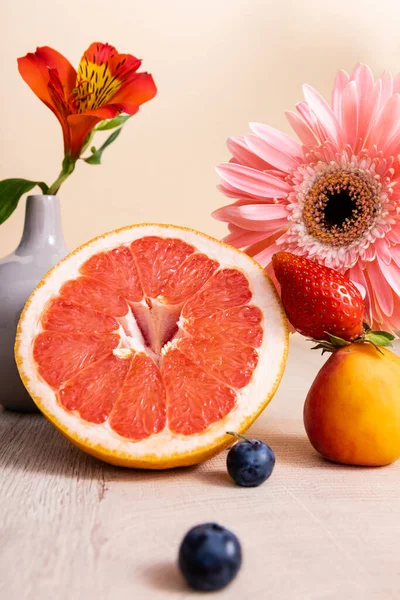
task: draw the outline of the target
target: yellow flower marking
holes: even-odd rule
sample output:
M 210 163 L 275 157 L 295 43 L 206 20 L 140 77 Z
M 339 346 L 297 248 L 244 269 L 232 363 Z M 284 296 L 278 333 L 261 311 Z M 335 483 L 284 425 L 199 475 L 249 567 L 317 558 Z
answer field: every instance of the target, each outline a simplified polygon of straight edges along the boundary
M 76 106 L 79 113 L 83 113 L 100 107 L 109 103 L 110 100 L 120 88 L 123 82 L 119 80 L 117 75 L 112 75 L 109 67 L 108 62 L 98 64 L 89 61 L 85 56 L 80 63 L 78 70 L 76 88 L 74 91 Z

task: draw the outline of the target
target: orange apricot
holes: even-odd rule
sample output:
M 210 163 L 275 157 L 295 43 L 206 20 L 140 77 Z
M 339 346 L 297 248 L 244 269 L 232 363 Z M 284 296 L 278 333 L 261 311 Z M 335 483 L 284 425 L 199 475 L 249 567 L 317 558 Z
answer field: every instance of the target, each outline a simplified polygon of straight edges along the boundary
M 336 350 L 320 370 L 309 391 L 304 405 L 304 425 L 311 444 L 324 457 L 334 462 L 352 465 L 369 466 L 381 466 L 391 463 L 400 457 L 400 358 L 388 349 L 380 348 L 381 352 L 371 345 L 354 343 Z

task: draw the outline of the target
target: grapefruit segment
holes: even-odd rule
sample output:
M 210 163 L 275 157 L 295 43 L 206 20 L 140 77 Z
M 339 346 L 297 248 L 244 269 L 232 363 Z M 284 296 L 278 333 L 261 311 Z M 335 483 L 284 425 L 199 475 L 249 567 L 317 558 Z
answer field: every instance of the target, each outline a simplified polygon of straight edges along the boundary
M 166 284 L 176 271 L 182 262 L 191 254 L 195 251 L 194 247 L 181 240 L 172 238 L 161 238 L 157 236 L 146 236 L 131 243 L 131 249 L 135 258 L 141 281 L 146 296 L 150 298 L 156 298 L 162 294 Z
M 40 409 L 71 441 L 86 451 L 114 464 L 150 468 L 162 468 L 198 463 L 231 443 L 227 430 L 245 431 L 273 396 L 282 374 L 287 352 L 287 331 L 285 317 L 272 284 L 262 268 L 244 253 L 195 231 L 160 225 L 140 225 L 106 234 L 79 248 L 47 274 L 29 300 L 21 316 L 16 343 L 16 359 L 23 381 Z
M 102 334 L 118 330 L 119 325 L 116 319 L 105 314 L 75 303 L 75 302 L 60 297 L 53 300 L 42 316 L 41 323 L 44 330 L 51 331 L 57 331 L 67 333 L 93 333 Z
M 247 304 L 250 300 L 252 295 L 250 291 L 248 281 L 243 273 L 236 269 L 221 269 L 215 273 L 195 296 L 187 301 L 183 307 L 182 316 L 185 318 L 197 318 L 206 316 L 214 313 L 218 310 L 226 309 Z
M 120 393 L 130 366 L 131 360 L 122 360 L 109 353 L 106 357 L 77 372 L 59 391 L 59 401 L 68 411 L 77 411 L 81 418 L 91 423 L 102 423 L 107 419 Z
M 194 253 L 187 258 L 180 266 L 173 275 L 167 282 L 163 291 L 164 301 L 171 304 L 181 304 L 193 295 L 196 291 L 200 289 L 217 269 L 219 266 L 217 261 L 211 259 L 204 254 Z
M 150 357 L 143 353 L 139 353 L 134 356 L 120 394 L 110 416 L 109 423 L 112 429 L 125 438 L 139 440 L 146 438 L 163 430 L 166 423 L 166 402 L 165 389 L 161 378 L 160 371 Z
M 171 431 L 184 435 L 198 434 L 207 429 L 211 424 L 221 421 L 235 406 L 236 395 L 233 389 L 226 386 L 209 375 L 205 371 L 176 349 L 172 349 L 163 357 L 162 368 L 162 373 L 168 400 L 168 424 Z
M 195 319 L 191 318 L 184 322 L 184 329 L 192 336 L 198 338 L 200 337 L 209 338 L 215 335 L 223 335 L 227 338 L 238 339 L 243 343 L 256 348 L 261 345 L 263 337 L 263 330 L 261 325 L 263 318 L 261 311 L 258 307 L 250 305 L 246 305 L 225 310 L 221 310 L 211 315 Z
M 208 373 L 226 384 L 236 389 L 241 389 L 249 383 L 258 361 L 258 355 L 255 349 L 233 340 L 225 337 L 223 334 L 218 336 L 214 336 L 210 338 L 182 338 L 178 343 L 179 350 L 195 363 L 201 367 Z
M 122 246 L 107 252 L 102 252 L 93 256 L 82 265 L 80 272 L 104 283 L 115 291 L 120 296 L 129 301 L 138 302 L 143 298 L 143 292 L 133 255 L 128 246 Z
M 116 293 L 108 286 L 101 282 L 86 276 L 82 276 L 66 282 L 62 287 L 60 291 L 60 296 L 97 311 L 105 313 L 115 317 L 123 317 L 128 311 L 128 307 L 127 302 Z
M 33 344 L 33 356 L 38 366 L 38 371 L 41 376 L 53 389 L 57 389 L 77 372 L 86 366 L 106 356 L 110 355 L 119 342 L 119 336 L 112 334 L 106 334 L 102 336 L 94 334 L 76 334 L 53 332 L 42 332 L 37 335 Z

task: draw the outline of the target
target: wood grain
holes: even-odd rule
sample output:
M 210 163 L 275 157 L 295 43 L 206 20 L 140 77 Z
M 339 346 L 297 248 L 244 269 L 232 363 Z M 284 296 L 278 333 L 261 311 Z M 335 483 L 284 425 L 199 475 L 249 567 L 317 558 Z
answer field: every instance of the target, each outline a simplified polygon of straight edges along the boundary
M 225 473 L 225 453 L 198 467 L 158 473 L 123 470 L 106 465 L 85 455 L 71 445 L 40 416 L 26 416 L 6 412 L 0 413 L 0 598 L 6 600 L 60 600 L 181 599 L 199 597 L 185 589 L 175 565 L 178 546 L 186 530 L 198 522 L 216 520 L 233 529 L 241 538 L 244 554 L 244 565 L 235 583 L 216 597 L 261 600 L 381 600 L 400 598 L 400 469 L 398 464 L 380 469 L 360 469 L 336 466 L 322 460 L 312 450 L 303 431 L 301 413 L 304 396 L 322 360 L 320 356 L 306 352 L 304 343 L 296 338 L 292 346 L 287 370 L 276 398 L 253 428 L 253 435 L 269 442 L 277 454 L 277 464 L 272 478 L 260 488 L 248 490 L 233 486 Z

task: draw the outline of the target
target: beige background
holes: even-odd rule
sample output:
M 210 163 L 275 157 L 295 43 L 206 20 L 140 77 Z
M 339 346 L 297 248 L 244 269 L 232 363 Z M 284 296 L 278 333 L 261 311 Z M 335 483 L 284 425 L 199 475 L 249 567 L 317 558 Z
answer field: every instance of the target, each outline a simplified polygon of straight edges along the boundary
M 248 121 L 261 121 L 288 130 L 283 112 L 301 99 L 301 83 L 308 82 L 329 96 L 335 72 L 340 68 L 351 69 L 359 59 L 370 64 L 377 75 L 385 68 L 400 70 L 400 9 L 397 0 L 337 0 L 330 2 L 318 0 L 205 0 L 198 2 L 190 0 L 59 0 L 2 0 L 0 50 L 2 92 L 0 96 L 0 139 L 1 147 L 0 178 L 23 177 L 52 182 L 58 174 L 62 157 L 61 129 L 54 116 L 32 93 L 17 73 L 16 58 L 40 45 L 49 45 L 59 50 L 76 66 L 83 51 L 94 40 L 111 42 L 119 51 L 133 53 L 144 59 L 144 67 L 154 75 L 160 93 L 132 119 L 116 144 L 108 149 L 102 166 L 96 167 L 82 163 L 61 191 L 66 240 L 70 248 L 106 230 L 141 221 L 172 222 L 197 228 L 219 237 L 225 232 L 225 226 L 211 219 L 211 211 L 226 202 L 216 188 L 215 164 L 229 157 L 224 140 L 230 135 L 246 132 Z M 0 230 L 0 256 L 14 249 L 21 232 L 23 208 L 24 203 Z

